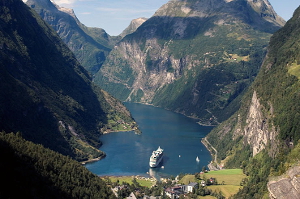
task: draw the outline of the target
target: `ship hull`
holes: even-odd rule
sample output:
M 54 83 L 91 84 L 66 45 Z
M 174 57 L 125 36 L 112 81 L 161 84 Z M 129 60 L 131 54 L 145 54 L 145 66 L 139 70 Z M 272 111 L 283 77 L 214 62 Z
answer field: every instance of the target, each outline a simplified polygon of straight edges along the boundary
M 163 158 L 163 156 L 161 156 L 161 158 L 155 162 L 151 162 L 150 160 L 149 165 L 152 169 L 153 168 L 157 167 L 159 165 Z
M 155 151 L 153 151 L 149 161 L 149 166 L 152 168 L 157 167 L 159 165 L 163 158 L 163 149 L 161 149 L 160 147 Z

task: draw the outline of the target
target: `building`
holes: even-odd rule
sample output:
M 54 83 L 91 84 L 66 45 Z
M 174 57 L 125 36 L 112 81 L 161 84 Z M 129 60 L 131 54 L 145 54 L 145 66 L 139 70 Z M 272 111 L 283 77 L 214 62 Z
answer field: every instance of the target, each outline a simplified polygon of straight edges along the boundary
M 194 182 L 193 182 L 187 185 L 187 191 L 188 193 L 194 191 L 192 190 L 198 187 L 198 183 Z
M 201 182 L 201 186 L 204 187 L 206 186 L 206 183 L 203 179 Z
M 182 188 L 184 186 L 174 186 L 176 187 L 167 188 L 165 191 L 166 196 L 170 197 L 171 199 L 175 199 L 180 197 L 181 194 L 184 194 L 184 192 Z
M 137 199 L 134 193 L 133 192 L 129 195 L 130 196 L 126 198 L 128 199 Z

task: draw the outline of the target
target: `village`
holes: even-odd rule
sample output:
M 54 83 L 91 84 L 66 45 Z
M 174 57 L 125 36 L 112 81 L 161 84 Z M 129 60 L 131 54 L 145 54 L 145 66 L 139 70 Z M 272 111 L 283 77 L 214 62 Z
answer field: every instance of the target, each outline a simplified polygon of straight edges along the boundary
M 212 177 L 206 179 L 205 172 L 201 172 L 193 175 L 179 175 L 175 178 L 162 178 L 158 180 L 151 177 L 149 178 L 141 176 L 133 176 L 121 178 L 113 177 L 106 177 L 104 178 L 113 191 L 117 198 L 138 199 L 160 199 L 169 198 L 173 199 L 184 198 L 198 198 L 198 196 L 202 196 L 209 195 L 214 196 L 219 199 L 225 198 L 222 193 L 214 190 L 209 189 L 209 186 L 218 184 L 217 179 Z M 189 181 L 193 179 L 195 181 Z

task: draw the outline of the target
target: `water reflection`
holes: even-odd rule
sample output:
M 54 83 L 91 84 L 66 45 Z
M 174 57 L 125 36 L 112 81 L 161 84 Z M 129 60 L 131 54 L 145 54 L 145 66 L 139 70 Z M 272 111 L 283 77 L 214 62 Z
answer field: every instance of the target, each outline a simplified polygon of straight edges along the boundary
M 101 149 L 108 155 L 103 160 L 85 165 L 89 170 L 98 175 L 117 175 L 119 176 L 126 175 L 153 175 L 156 179 L 179 175 L 181 173 L 194 173 L 199 171 L 211 161 L 211 156 L 205 147 L 200 141 L 212 128 L 198 125 L 195 120 L 191 119 L 179 114 L 168 111 L 155 107 L 138 104 L 126 103 L 127 108 L 131 111 L 132 115 L 135 119 L 143 133 L 141 135 L 137 135 L 132 132 L 124 132 L 112 133 L 104 135 L 100 138 L 103 143 Z M 149 159 L 152 152 L 159 146 L 164 149 L 164 157 L 158 168 L 149 168 Z M 201 161 L 196 161 L 197 155 Z

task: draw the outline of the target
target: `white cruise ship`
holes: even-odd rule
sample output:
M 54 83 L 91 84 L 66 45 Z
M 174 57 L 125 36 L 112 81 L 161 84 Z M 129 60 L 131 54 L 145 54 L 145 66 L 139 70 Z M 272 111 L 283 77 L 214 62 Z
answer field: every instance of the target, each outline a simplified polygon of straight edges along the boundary
M 163 149 L 160 148 L 160 145 L 157 150 L 152 152 L 152 154 L 150 158 L 149 165 L 151 167 L 157 167 L 163 158 Z

